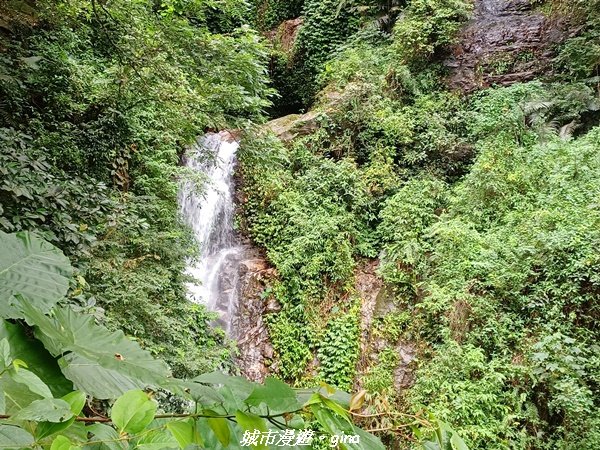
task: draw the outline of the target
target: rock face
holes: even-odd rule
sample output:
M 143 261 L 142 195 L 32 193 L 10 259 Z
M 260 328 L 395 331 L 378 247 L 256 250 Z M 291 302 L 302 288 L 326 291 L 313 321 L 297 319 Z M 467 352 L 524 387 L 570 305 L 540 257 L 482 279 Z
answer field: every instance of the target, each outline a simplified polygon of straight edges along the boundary
M 281 117 L 268 122 L 265 126 L 266 129 L 273 132 L 282 142 L 289 142 L 298 137 L 307 135 L 315 131 L 319 126 L 318 119 L 321 113 L 317 111 L 312 111 L 305 114 L 293 114 Z
M 267 261 L 255 247 L 248 246 L 244 260 L 240 263 L 239 275 L 240 279 L 239 286 L 239 303 L 236 320 L 237 338 L 239 354 L 236 359 L 236 366 L 240 368 L 241 374 L 252 381 L 262 382 L 269 373 L 268 365 L 273 357 L 273 349 L 270 343 L 268 332 L 263 318 L 265 314 L 278 311 L 279 305 L 272 300 L 263 297 L 263 292 L 275 275 L 275 270 L 270 267 Z
M 458 43 L 452 49 L 452 55 L 444 63 L 452 70 L 448 82 L 451 88 L 468 92 L 495 84 L 504 85 L 530 80 L 549 71 L 555 45 L 563 40 L 566 34 L 566 24 L 553 21 L 535 9 L 532 0 L 476 0 L 473 18 L 459 36 Z
M 283 22 L 275 29 L 267 33 L 267 37 L 274 47 L 288 54 L 292 52 L 299 31 L 303 23 L 303 18 L 297 18 L 295 19 L 287 20 Z
M 361 333 L 360 350 L 360 357 L 357 371 L 361 374 L 368 371 L 369 362 L 369 348 L 371 344 L 371 330 L 377 304 L 377 299 L 383 287 L 383 281 L 377 276 L 376 271 L 380 263 L 376 260 L 370 261 L 361 266 L 355 275 L 355 285 L 361 299 L 361 318 L 360 329 Z
M 397 391 L 409 388 L 414 383 L 414 366 L 413 362 L 417 353 L 417 348 L 414 342 L 404 341 L 392 343 L 372 335 L 373 320 L 377 317 L 382 317 L 396 308 L 393 302 L 393 298 L 387 292 L 383 282 L 377 274 L 377 270 L 379 266 L 379 261 L 373 260 L 365 263 L 360 266 L 355 275 L 355 287 L 361 299 L 361 328 L 360 357 L 357 367 L 357 383 L 356 390 L 362 389 L 360 382 L 369 371 L 379 363 L 379 354 L 387 348 L 392 348 L 399 354 L 399 362 L 393 372 L 394 387 Z

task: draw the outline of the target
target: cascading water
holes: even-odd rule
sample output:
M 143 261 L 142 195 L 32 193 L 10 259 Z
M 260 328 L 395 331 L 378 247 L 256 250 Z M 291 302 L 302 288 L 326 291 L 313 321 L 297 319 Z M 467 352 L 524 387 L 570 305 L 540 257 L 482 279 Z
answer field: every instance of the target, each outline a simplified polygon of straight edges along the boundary
M 200 193 L 193 182 L 187 181 L 182 184 L 179 196 L 180 209 L 185 221 L 192 229 L 200 245 L 200 258 L 196 261 L 190 261 L 187 270 L 199 283 L 189 283 L 188 288 L 190 299 L 195 302 L 205 304 L 208 309 L 219 314 L 218 322 L 230 336 L 235 334 L 235 316 L 238 300 L 239 263 L 243 256 L 244 247 L 238 239 L 233 227 L 235 209 L 233 180 L 236 152 L 239 146 L 228 133 L 211 133 L 199 139 L 187 158 L 186 165 L 192 169 L 202 173 L 208 178 L 205 187 Z

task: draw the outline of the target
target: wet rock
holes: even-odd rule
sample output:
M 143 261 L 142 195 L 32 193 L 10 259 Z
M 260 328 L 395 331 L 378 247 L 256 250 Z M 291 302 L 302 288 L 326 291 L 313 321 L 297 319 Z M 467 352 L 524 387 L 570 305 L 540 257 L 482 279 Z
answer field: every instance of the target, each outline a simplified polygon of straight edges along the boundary
M 380 261 L 375 260 L 362 263 L 355 273 L 355 288 L 361 299 L 361 331 L 360 354 L 359 362 L 357 366 L 357 381 L 356 390 L 362 389 L 362 381 L 372 368 L 379 364 L 379 356 L 382 351 L 391 348 L 399 354 L 399 362 L 393 372 L 394 388 L 400 390 L 409 388 L 414 382 L 414 362 L 417 352 L 417 347 L 415 343 L 410 341 L 392 342 L 372 334 L 373 323 L 376 318 L 384 316 L 388 313 L 396 310 L 393 293 L 385 285 L 377 273 Z
M 223 130 L 218 133 L 221 138 L 222 141 L 230 143 L 235 142 L 239 142 L 241 139 L 241 130 Z
M 361 299 L 361 320 L 360 327 L 361 331 L 360 354 L 358 373 L 364 372 L 367 368 L 369 360 L 367 356 L 369 351 L 371 330 L 378 297 L 383 285 L 383 282 L 376 272 L 379 266 L 379 260 L 365 262 L 356 272 L 355 277 L 355 287 Z
M 451 73 L 447 81 L 451 88 L 468 92 L 495 84 L 504 85 L 531 80 L 550 71 L 554 47 L 566 37 L 566 23 L 548 18 L 536 9 L 530 0 L 476 0 L 473 18 L 460 35 L 457 43 L 451 50 L 452 54 L 445 62 Z
M 263 356 L 267 359 L 272 359 L 274 355 L 274 350 L 271 344 L 267 342 L 263 344 L 262 351 Z
M 280 311 L 281 311 L 281 306 L 278 301 L 274 298 L 269 297 L 266 302 L 265 312 L 268 313 L 276 313 Z
M 408 389 L 414 382 L 415 377 L 413 365 L 411 364 L 415 359 L 417 352 L 415 344 L 410 342 L 403 342 L 398 345 L 397 350 L 400 357 L 400 362 L 394 372 L 394 386 L 396 390 Z
M 383 317 L 387 314 L 398 310 L 394 301 L 394 296 L 391 288 L 384 286 L 379 292 L 375 300 L 374 317 Z
M 269 365 L 273 355 L 273 348 L 270 342 L 267 327 L 263 317 L 266 313 L 271 312 L 277 307 L 273 299 L 263 298 L 263 294 L 273 278 L 274 272 L 266 260 L 255 247 L 248 246 L 245 258 L 239 265 L 239 303 L 236 316 L 236 327 L 237 333 L 235 337 L 240 355 L 236 359 L 236 365 L 240 370 L 241 374 L 252 381 L 262 382 L 269 373 Z
M 379 263 L 378 259 L 361 264 L 356 271 L 355 276 L 355 287 L 361 301 L 360 333 L 359 360 L 357 366 L 357 391 L 361 388 L 360 383 L 366 373 L 368 373 L 371 363 L 377 359 L 377 354 L 380 350 L 373 341 L 371 333 L 377 299 L 383 283 L 376 273 Z
M 247 272 L 260 272 L 268 269 L 269 267 L 267 261 L 264 259 L 261 258 L 257 259 L 244 260 L 239 264 L 245 267 L 242 268 Z

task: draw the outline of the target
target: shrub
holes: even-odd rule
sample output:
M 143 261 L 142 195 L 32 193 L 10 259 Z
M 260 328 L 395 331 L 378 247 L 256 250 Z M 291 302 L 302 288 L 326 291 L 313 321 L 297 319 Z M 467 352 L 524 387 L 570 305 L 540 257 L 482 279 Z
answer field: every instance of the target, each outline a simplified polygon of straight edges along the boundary
M 472 8 L 472 2 L 465 0 L 412 0 L 403 12 L 403 16 L 398 20 L 394 28 L 395 49 L 403 62 L 410 62 L 418 58 L 429 57 L 442 47 L 452 43 L 462 24 L 469 18 Z

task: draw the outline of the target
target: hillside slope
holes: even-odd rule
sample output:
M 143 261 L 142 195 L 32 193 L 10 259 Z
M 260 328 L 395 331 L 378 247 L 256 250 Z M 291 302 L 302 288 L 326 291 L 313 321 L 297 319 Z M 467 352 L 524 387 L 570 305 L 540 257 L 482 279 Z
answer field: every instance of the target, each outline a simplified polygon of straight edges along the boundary
M 264 247 L 279 276 L 265 293 L 282 308 L 266 317 L 275 358 L 271 369 L 282 378 L 301 385 L 316 378 L 346 389 L 367 389 L 363 412 L 366 426 L 387 430 L 388 448 L 411 448 L 405 426 L 415 419 L 426 420 L 425 410 L 455 426 L 472 449 L 576 449 L 598 447 L 600 349 L 598 345 L 598 223 L 597 207 L 600 140 L 600 93 L 597 75 L 600 62 L 596 37 L 600 29 L 597 2 L 520 2 L 442 0 L 390 2 L 387 17 L 397 17 L 392 34 L 386 34 L 382 11 L 372 6 L 355 11 L 365 11 L 362 30 L 336 51 L 316 78 L 321 90 L 309 114 L 274 120 L 270 127 L 282 140 L 260 133 L 245 138 L 242 157 L 246 227 L 256 243 Z

